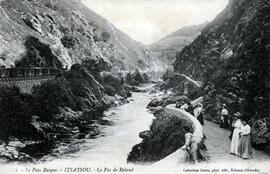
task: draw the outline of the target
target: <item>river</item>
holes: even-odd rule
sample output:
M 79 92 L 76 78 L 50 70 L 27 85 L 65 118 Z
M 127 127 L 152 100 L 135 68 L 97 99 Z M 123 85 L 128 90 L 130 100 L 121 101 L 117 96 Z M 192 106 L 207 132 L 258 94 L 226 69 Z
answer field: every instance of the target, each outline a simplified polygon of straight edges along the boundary
M 119 163 L 126 163 L 127 155 L 131 150 L 133 146 L 141 141 L 138 135 L 141 131 L 147 130 L 152 123 L 153 115 L 147 112 L 146 106 L 150 101 L 150 95 L 144 91 L 140 93 L 133 93 L 129 103 L 111 109 L 105 113 L 105 117 L 103 119 L 110 121 L 111 124 L 100 127 L 102 136 L 94 139 L 87 140 L 84 146 L 91 147 L 87 150 L 83 150 L 77 153 L 75 158 L 72 160 L 81 160 L 89 162 L 89 163 L 98 161 L 111 162 L 113 161 Z
M 99 125 L 101 136 L 93 139 L 85 139 L 84 143 L 80 144 L 80 151 L 73 154 L 72 153 L 72 157 L 67 158 L 57 159 L 43 163 L 49 165 L 57 163 L 57 164 L 80 165 L 80 166 L 84 164 L 88 166 L 110 166 L 114 165 L 119 166 L 127 166 L 127 157 L 129 153 L 134 145 L 139 143 L 142 139 L 138 136 L 140 132 L 147 130 L 151 124 L 154 117 L 146 108 L 147 104 L 151 101 L 151 95 L 147 92 L 133 92 L 131 98 L 129 98 L 129 103 L 112 108 L 104 113 L 104 117 L 103 120 L 107 120 L 111 123 L 108 125 Z M 150 86 L 141 87 L 140 90 L 151 90 L 153 86 L 149 85 Z

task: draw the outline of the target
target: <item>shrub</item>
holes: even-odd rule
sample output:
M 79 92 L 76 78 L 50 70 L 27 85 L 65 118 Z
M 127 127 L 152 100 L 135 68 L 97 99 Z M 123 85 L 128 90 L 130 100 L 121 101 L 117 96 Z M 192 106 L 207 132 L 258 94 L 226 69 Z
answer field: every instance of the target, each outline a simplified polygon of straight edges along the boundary
M 64 47 L 68 48 L 72 48 L 76 45 L 77 41 L 74 37 L 66 35 L 61 38 L 61 42 L 64 46 Z
M 150 79 L 147 73 L 143 73 L 142 78 L 143 76 L 144 83 L 148 83 Z
M 16 67 L 53 67 L 62 68 L 62 63 L 58 60 L 57 56 L 53 53 L 49 45 L 41 42 L 39 39 L 33 36 L 28 36 L 30 37 L 27 37 L 25 42 L 24 44 L 26 48 L 26 55 L 20 60 L 15 62 Z
M 29 96 L 28 96 L 21 94 L 19 88 L 14 86 L 10 87 L 6 86 L 1 86 L 0 89 L 0 120 L 1 124 L 0 129 L 0 140 L 4 140 L 7 144 L 9 141 L 9 137 L 15 137 L 22 138 L 26 136 L 29 136 L 30 131 L 31 113 L 31 106 L 27 101 Z
M 138 83 L 143 83 L 144 81 L 144 80 L 141 74 L 138 69 L 136 69 L 134 75 L 134 80 Z
M 111 38 L 110 33 L 106 32 L 102 32 L 101 36 L 104 42 L 107 42 L 110 38 L 110 36 Z
M 84 66 L 78 64 L 74 64 L 71 68 L 65 75 L 66 78 L 69 82 L 71 86 L 71 90 L 75 93 L 77 93 L 79 97 L 85 97 L 83 98 L 92 97 L 93 94 L 94 95 L 98 98 L 101 98 L 103 94 L 103 88 L 99 82 L 94 78 Z M 78 90 L 78 89 L 81 90 L 79 95 Z
M 100 72 L 109 70 L 110 68 L 110 64 L 107 62 L 102 58 L 97 58 L 99 59 L 94 60 L 96 59 L 87 59 L 82 61 L 82 64 L 88 71 L 90 73 L 96 77 Z
M 128 72 L 125 79 L 126 79 L 126 83 L 131 84 L 129 85 L 133 85 L 135 83 L 134 76 L 131 72 Z
M 104 73 L 102 77 L 102 84 L 105 85 L 103 86 L 108 85 L 114 88 L 115 91 L 119 94 L 119 93 L 122 89 L 123 82 L 122 82 L 121 78 L 117 76 L 110 73 Z
M 136 68 L 135 72 L 131 73 L 133 72 L 128 72 L 126 75 L 125 80 L 127 84 L 132 85 L 138 85 L 142 83 L 146 83 L 149 82 L 149 75 L 148 77 L 147 73 L 140 74 L 142 73 L 137 69 Z
M 97 42 L 102 41 L 102 40 L 101 36 L 97 33 L 96 32 L 93 36 L 94 41 Z
M 116 90 L 114 89 L 115 88 L 109 85 L 103 85 L 106 95 L 107 94 L 110 96 L 114 96 L 116 94 Z
M 45 83 L 40 86 L 36 87 L 33 88 L 33 93 L 34 101 L 33 99 L 34 113 L 39 116 L 40 116 L 41 121 L 48 122 L 52 120 L 54 114 L 59 113 L 59 107 L 69 107 L 73 109 L 77 108 L 76 107 L 76 97 L 75 99 L 74 94 L 70 89 L 70 87 L 66 80 L 61 79 L 59 80 L 49 81 Z

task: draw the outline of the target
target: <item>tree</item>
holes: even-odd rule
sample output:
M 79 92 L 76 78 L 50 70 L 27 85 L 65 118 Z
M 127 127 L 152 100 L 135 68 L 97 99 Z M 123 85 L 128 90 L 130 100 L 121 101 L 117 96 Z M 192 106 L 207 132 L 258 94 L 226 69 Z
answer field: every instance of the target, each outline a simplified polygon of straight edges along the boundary
M 134 78 L 137 83 L 143 83 L 144 81 L 144 80 L 141 74 L 138 69 L 136 69 L 134 74 Z
M 49 122 L 53 119 L 55 114 L 59 113 L 59 107 L 69 107 L 73 109 L 76 109 L 76 100 L 74 97 L 74 95 L 70 89 L 70 87 L 66 81 L 64 80 L 57 80 L 53 81 L 49 81 L 45 83 L 40 86 L 33 88 L 33 98 L 34 96 L 33 104 L 34 110 L 33 112 L 40 117 L 40 120 L 45 122 Z
M 126 78 L 125 78 L 127 83 L 133 85 L 134 83 L 134 75 L 129 71 L 126 76 Z
M 0 120 L 1 124 L 0 129 L 0 140 L 1 140 L 5 141 L 6 145 L 9 141 L 9 138 L 13 136 L 14 137 L 22 138 L 25 137 L 29 137 L 31 133 L 29 130 L 31 126 L 30 127 L 31 117 L 31 107 L 26 100 L 27 100 L 27 96 L 25 96 L 21 94 L 19 88 L 14 86 L 10 87 L 6 86 L 1 86 L 0 89 Z
M 105 31 L 104 32 L 103 31 L 101 35 L 103 40 L 105 42 L 107 42 L 110 38 L 110 33 L 109 33 Z
M 15 62 L 17 68 L 18 67 L 49 67 L 62 68 L 62 64 L 58 59 L 58 58 L 52 51 L 49 44 L 44 43 L 42 42 L 37 38 L 33 36 L 28 36 L 24 44 L 26 48 L 26 55 L 19 60 Z
M 144 82 L 145 83 L 149 82 L 150 78 L 149 80 L 149 77 L 147 73 L 143 73 L 142 78 L 143 76 Z
M 109 88 L 108 86 L 112 87 L 113 88 L 115 92 L 119 94 L 122 89 L 122 87 L 121 78 L 119 76 L 111 74 L 112 73 L 104 73 L 102 79 L 102 83 L 105 87 L 106 85 L 107 90 Z M 110 93 L 111 94 L 112 94 L 111 91 L 113 90 L 109 89 Z

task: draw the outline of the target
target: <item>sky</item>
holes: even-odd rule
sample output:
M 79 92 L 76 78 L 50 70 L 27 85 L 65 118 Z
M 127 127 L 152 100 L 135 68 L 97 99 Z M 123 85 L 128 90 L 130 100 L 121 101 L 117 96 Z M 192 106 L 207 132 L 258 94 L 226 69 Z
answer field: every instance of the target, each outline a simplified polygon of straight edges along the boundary
M 82 2 L 97 13 L 105 18 L 115 26 L 135 40 L 147 45 L 153 43 L 175 31 L 183 27 L 187 26 L 200 24 L 214 19 L 216 15 L 226 7 L 228 0 L 82 0 Z

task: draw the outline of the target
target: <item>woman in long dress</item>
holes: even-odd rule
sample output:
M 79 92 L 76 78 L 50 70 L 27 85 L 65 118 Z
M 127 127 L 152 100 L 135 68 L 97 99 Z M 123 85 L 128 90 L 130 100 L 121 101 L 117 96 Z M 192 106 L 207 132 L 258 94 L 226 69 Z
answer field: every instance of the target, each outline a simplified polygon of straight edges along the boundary
M 196 119 L 202 124 L 200 125 L 204 125 L 204 120 L 202 112 L 202 106 L 203 105 L 199 104 L 195 106 L 194 111 L 194 117 L 198 118 Z
M 251 135 L 251 128 L 248 124 L 248 123 L 247 119 L 243 119 L 242 122 L 243 126 L 241 127 L 240 134 L 240 139 L 238 151 L 240 157 L 244 159 L 247 159 L 252 158 L 252 153 L 251 138 L 250 133 Z
M 234 122 L 232 126 L 233 126 L 234 130 L 233 131 L 231 143 L 230 152 L 232 154 L 239 155 L 238 150 L 239 144 L 239 140 L 240 136 L 239 136 L 241 128 L 243 125 L 239 117 L 242 115 L 238 112 L 239 113 L 235 113 L 234 116 L 235 118 L 236 116 L 236 121 Z
M 228 118 L 228 110 L 226 108 L 226 104 L 224 104 L 223 103 L 222 108 L 220 115 L 221 113 L 220 124 L 220 128 L 228 128 L 229 127 Z

